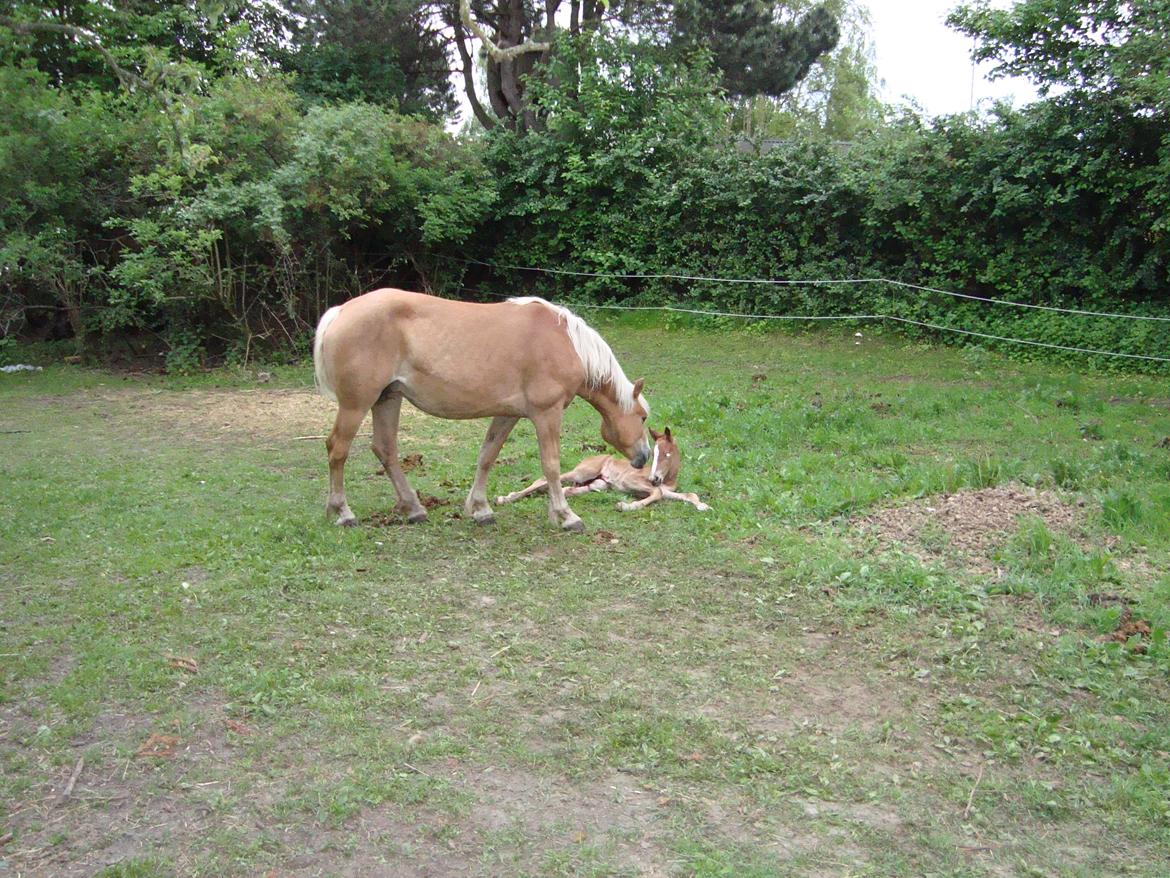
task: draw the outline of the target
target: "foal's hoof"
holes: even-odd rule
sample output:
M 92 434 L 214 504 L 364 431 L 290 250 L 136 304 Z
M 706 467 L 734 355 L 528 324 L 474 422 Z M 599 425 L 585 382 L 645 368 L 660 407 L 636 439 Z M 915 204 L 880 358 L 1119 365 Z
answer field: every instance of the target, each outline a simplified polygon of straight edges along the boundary
M 352 516 L 346 517 L 339 517 L 335 523 L 340 527 L 355 527 L 358 523 L 356 517 Z
M 494 514 L 490 511 L 486 511 L 484 512 L 474 513 L 473 518 L 476 523 L 482 526 L 493 525 L 496 521 Z
M 584 533 L 586 528 L 582 520 L 577 518 L 565 522 L 562 526 L 562 529 L 569 532 L 578 533 Z
M 428 514 L 425 509 L 408 514 L 406 518 L 407 523 L 412 524 L 417 524 L 425 522 L 428 518 Z

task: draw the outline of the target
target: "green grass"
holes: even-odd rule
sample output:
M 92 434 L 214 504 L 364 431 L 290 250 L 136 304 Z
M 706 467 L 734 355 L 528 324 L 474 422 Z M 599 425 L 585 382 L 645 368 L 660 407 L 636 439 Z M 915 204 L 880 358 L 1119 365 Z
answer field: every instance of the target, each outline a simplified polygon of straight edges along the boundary
M 407 416 L 401 450 L 425 459 L 410 477 L 420 492 L 445 500 L 422 526 L 372 526 L 369 516 L 393 510 L 393 490 L 364 449 L 351 457 L 346 486 L 362 527 L 343 531 L 325 522 L 323 444 L 294 437 L 326 432 L 329 411 L 295 392 L 311 387 L 308 368 L 281 367 L 264 386 L 243 370 L 172 379 L 56 367 L 0 380 L 0 838 L 0 860 L 23 875 L 432 874 L 527 875 L 1164 875 L 1170 862 L 1170 645 L 1170 449 L 1170 404 L 1163 382 L 1138 376 L 1097 377 L 887 339 L 713 331 L 626 321 L 599 324 L 630 376 L 646 375 L 654 427 L 672 426 L 685 453 L 681 484 L 713 505 L 706 515 L 674 503 L 623 515 L 607 494 L 572 501 L 591 532 L 574 537 L 549 526 L 542 498 L 496 509 L 497 525 L 483 530 L 457 517 L 485 425 Z M 880 509 L 1010 483 L 1056 492 L 1079 516 L 1069 532 L 1025 515 L 995 542 L 981 566 L 965 562 L 937 523 L 906 545 L 879 545 L 850 522 Z M 532 428 L 522 423 L 505 447 L 488 493 L 516 489 L 540 472 Z M 580 402 L 569 410 L 562 449 L 567 469 L 598 440 L 596 414 Z M 1126 609 L 1152 633 L 1129 644 L 1104 641 Z M 177 738 L 172 756 L 137 755 L 151 734 Z M 80 757 L 85 761 L 71 797 L 59 797 Z

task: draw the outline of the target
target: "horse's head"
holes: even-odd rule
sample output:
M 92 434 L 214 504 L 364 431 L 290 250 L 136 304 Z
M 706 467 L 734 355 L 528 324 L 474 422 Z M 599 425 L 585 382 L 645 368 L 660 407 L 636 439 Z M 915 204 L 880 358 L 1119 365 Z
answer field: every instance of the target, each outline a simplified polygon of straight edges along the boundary
M 657 486 L 665 484 L 669 487 L 676 485 L 681 464 L 681 458 L 678 446 L 673 439 L 670 428 L 666 427 L 664 432 L 660 434 L 651 429 L 650 433 L 654 441 L 649 478 L 652 485 Z
M 638 379 L 633 386 L 633 408 L 628 412 L 620 405 L 607 406 L 603 413 L 601 432 L 602 437 L 606 442 L 626 456 L 637 469 L 644 466 L 650 455 L 650 445 L 646 435 L 645 421 L 648 415 L 648 407 L 641 394 L 645 379 Z

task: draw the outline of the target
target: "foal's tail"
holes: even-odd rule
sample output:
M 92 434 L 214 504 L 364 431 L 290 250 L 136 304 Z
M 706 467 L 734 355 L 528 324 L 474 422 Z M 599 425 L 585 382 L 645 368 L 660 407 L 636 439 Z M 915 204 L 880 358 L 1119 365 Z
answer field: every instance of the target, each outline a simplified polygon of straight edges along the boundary
M 335 401 L 337 398 L 334 388 L 330 385 L 323 356 L 323 346 L 325 335 L 330 325 L 340 312 L 340 306 L 335 306 L 330 308 L 322 315 L 317 328 L 314 341 L 313 353 L 315 372 L 315 382 L 318 389 L 323 395 Z

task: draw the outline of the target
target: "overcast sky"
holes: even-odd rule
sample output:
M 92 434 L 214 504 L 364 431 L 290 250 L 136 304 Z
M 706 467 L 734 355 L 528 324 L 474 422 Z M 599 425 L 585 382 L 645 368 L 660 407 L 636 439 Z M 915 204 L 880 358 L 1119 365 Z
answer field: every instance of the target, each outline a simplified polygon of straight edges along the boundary
M 964 112 L 971 108 L 972 84 L 971 41 L 944 24 L 947 13 L 959 4 L 958 0 L 864 0 L 870 11 L 878 74 L 884 82 L 882 97 L 891 103 L 904 103 L 909 97 L 929 115 Z M 985 76 L 991 65 L 983 64 L 975 71 L 974 98 L 976 105 L 990 100 L 1012 98 L 1017 107 L 1036 98 L 1036 92 L 1027 81 L 1017 79 L 990 81 Z M 1005 1 L 993 5 L 1005 7 L 1011 4 Z

